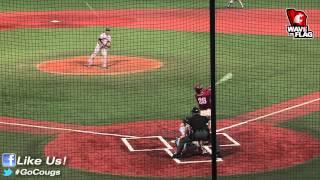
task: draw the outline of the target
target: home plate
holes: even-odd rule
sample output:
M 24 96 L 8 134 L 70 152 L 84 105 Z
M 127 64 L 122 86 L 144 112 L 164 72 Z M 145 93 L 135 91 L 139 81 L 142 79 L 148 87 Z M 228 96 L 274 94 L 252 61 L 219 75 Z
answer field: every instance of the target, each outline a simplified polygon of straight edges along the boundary
M 58 23 L 62 21 L 57 20 L 53 20 L 49 22 L 55 23 Z

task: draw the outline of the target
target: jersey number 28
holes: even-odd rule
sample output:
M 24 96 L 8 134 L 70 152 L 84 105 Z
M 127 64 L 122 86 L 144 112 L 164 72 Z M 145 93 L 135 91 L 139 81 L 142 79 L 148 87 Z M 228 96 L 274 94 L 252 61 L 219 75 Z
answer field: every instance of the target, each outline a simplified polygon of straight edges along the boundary
M 198 103 L 201 105 L 207 104 L 207 101 L 205 97 L 201 97 L 199 98 L 198 99 Z

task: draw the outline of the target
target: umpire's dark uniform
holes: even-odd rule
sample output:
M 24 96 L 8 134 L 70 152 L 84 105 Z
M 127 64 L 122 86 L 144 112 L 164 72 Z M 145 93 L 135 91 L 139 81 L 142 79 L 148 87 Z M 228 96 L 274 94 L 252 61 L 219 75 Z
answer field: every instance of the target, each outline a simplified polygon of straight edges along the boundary
M 209 140 L 210 137 L 208 125 L 207 125 L 209 120 L 207 117 L 203 116 L 202 116 L 198 113 L 194 113 L 188 120 L 187 118 L 187 122 L 191 127 L 193 132 L 190 134 L 190 138 L 192 141 L 205 140 Z
M 192 132 L 186 137 L 180 140 L 179 144 L 177 146 L 177 151 L 173 156 L 173 158 L 177 158 L 181 157 L 181 155 L 183 148 L 186 144 L 190 143 L 193 141 L 204 140 L 208 140 L 210 139 L 210 135 L 208 125 L 207 125 L 209 120 L 207 117 L 203 116 L 200 115 L 200 110 L 197 108 L 193 108 L 192 111 L 192 116 L 186 118 L 186 123 L 189 124 L 192 130 Z
M 193 131 L 193 132 L 190 136 L 191 141 L 206 140 L 210 140 L 211 143 L 212 141 L 212 135 L 209 130 L 208 125 L 208 123 L 209 119 L 205 116 L 200 116 L 200 113 L 193 113 L 193 115 L 191 118 L 187 119 L 187 123 L 192 127 Z M 216 137 L 216 156 L 219 158 L 221 158 L 220 149 L 218 142 L 218 140 Z M 192 110 L 192 112 L 195 111 L 197 110 Z

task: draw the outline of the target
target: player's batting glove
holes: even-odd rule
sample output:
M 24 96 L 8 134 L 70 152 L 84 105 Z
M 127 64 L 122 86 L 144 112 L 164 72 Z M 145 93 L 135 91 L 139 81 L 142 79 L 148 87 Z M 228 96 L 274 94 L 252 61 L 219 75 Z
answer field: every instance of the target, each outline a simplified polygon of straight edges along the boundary
M 111 48 L 111 43 L 109 42 L 107 42 L 106 45 L 107 48 Z

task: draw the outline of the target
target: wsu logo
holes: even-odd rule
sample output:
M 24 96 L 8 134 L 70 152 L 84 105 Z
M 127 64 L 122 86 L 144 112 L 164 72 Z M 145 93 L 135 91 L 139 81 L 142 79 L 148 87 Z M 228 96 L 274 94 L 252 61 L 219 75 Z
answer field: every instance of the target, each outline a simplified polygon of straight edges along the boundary
M 307 23 L 307 15 L 302 11 L 298 11 L 294 9 L 287 9 L 287 14 L 290 25 L 288 26 L 287 27 L 287 31 L 289 36 L 293 36 L 293 38 L 309 38 L 309 39 L 314 37 L 313 34 L 313 33 L 310 29 L 310 32 Z

